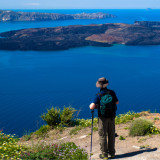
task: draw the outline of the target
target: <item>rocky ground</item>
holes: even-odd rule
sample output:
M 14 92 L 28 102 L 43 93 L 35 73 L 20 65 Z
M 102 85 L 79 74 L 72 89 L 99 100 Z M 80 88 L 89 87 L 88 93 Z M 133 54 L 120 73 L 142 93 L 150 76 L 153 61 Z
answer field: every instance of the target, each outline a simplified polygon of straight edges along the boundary
M 128 134 L 128 129 L 126 129 L 130 126 L 130 122 L 126 124 L 122 124 L 116 125 L 116 132 L 118 135 L 116 138 L 116 155 L 115 160 L 145 160 L 160 160 L 160 135 L 152 135 L 144 136 L 130 137 Z M 89 127 L 79 131 L 77 134 L 71 135 L 69 133 L 72 128 L 68 128 L 61 132 L 57 130 L 51 130 L 48 134 L 48 136 L 44 139 L 39 139 L 33 138 L 29 141 L 27 141 L 27 144 L 30 145 L 37 142 L 44 141 L 47 143 L 63 142 L 70 141 L 74 142 L 77 145 L 83 148 L 88 151 L 89 154 L 90 152 L 90 146 L 91 138 L 90 134 L 91 132 L 91 128 Z M 99 146 L 99 142 L 98 131 L 94 131 L 93 134 L 93 145 L 92 152 L 93 154 L 91 158 L 93 160 L 98 160 L 99 158 L 100 151 Z M 154 122 L 155 126 L 160 129 L 160 114 L 156 113 L 145 113 L 143 117 L 143 118 L 148 119 L 149 119 Z M 124 136 L 125 140 L 119 140 L 120 136 Z M 21 142 L 26 144 L 26 140 L 24 142 L 22 138 Z M 157 120 L 154 119 L 156 118 Z

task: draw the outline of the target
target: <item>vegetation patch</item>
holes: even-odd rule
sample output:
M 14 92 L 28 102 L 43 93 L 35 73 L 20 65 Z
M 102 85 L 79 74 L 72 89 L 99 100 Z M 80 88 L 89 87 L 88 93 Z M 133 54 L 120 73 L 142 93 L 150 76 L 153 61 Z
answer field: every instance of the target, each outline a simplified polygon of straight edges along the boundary
M 98 127 L 93 127 L 93 131 L 98 131 Z
M 149 129 L 151 129 L 151 133 L 154 134 L 160 134 L 160 129 L 156 128 L 154 125 Z
M 150 146 L 146 144 L 147 145 L 143 145 L 139 147 L 141 148 L 139 149 L 150 148 Z
M 84 127 L 80 126 L 76 126 L 76 127 L 72 129 L 69 133 L 71 135 L 76 135 L 78 132 L 79 131 Z
M 88 160 L 88 153 L 83 149 L 82 149 L 74 144 L 73 142 L 66 142 L 68 143 L 54 144 L 50 144 L 48 145 L 44 143 L 40 144 L 34 146 L 24 153 L 21 154 L 21 159 L 33 159 L 40 160 L 44 159 L 49 160 L 54 160 L 52 159 L 61 160 L 63 159 L 68 160 L 72 160 L 76 159 L 83 160 Z
M 76 125 L 77 125 L 81 126 L 85 128 L 86 127 L 90 127 L 92 124 L 92 119 L 76 119 Z M 98 122 L 98 118 L 94 118 L 93 121 L 93 125 L 96 125 Z
M 115 120 L 115 124 L 127 123 L 127 122 L 131 121 L 135 118 L 141 117 L 140 116 L 140 114 L 138 113 L 132 112 L 134 111 L 130 111 L 124 114 L 120 114 L 117 116 L 116 116 Z
M 31 147 L 27 147 L 22 145 L 18 145 L 18 141 L 20 140 L 13 135 L 7 135 L 1 132 L 0 133 L 0 159 L 14 159 L 18 160 L 23 159 L 33 159 L 40 160 L 44 159 L 49 160 L 55 159 L 60 160 L 64 159 L 68 160 L 79 159 L 88 160 L 88 153 L 83 149 L 77 146 L 72 142 L 63 143 L 59 144 L 53 144 L 39 143 Z
M 19 139 L 17 138 L 13 135 L 7 135 L 3 133 L 2 132 L 1 130 L 0 133 L 0 159 L 20 159 L 20 157 L 21 153 L 25 151 L 27 149 L 24 146 L 20 145 L 17 144 Z
M 120 135 L 119 140 L 125 140 L 125 139 L 122 135 L 121 137 Z

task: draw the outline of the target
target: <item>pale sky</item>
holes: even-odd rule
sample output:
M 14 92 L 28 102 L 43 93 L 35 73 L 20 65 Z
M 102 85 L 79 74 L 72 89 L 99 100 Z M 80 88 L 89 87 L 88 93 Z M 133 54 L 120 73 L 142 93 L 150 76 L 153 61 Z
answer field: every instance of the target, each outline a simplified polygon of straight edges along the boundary
M 0 9 L 144 9 L 149 8 L 156 9 L 160 9 L 160 0 L 0 0 Z

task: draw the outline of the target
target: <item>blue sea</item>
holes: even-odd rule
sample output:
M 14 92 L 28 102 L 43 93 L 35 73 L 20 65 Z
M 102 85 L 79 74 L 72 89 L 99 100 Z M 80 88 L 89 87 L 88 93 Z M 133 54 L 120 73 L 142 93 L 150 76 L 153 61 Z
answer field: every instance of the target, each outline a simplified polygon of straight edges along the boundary
M 160 112 L 159 106 L 160 88 L 160 46 L 132 46 L 116 45 L 112 47 L 83 47 L 60 51 L 0 51 L 0 130 L 2 129 L 6 133 L 14 134 L 21 136 L 27 132 L 32 132 L 38 129 L 44 123 L 40 117 L 44 113 L 53 106 L 63 108 L 63 106 L 71 106 L 81 111 L 78 116 L 80 118 L 91 118 L 89 106 L 98 90 L 95 85 L 98 78 L 105 76 L 109 81 L 108 89 L 113 89 L 116 93 L 120 103 L 118 106 L 117 114 L 125 113 L 129 111 L 129 110 L 137 112 L 148 110 Z M 160 21 L 160 10 L 20 10 L 25 11 L 48 12 L 69 14 L 87 12 L 87 13 L 98 12 L 102 12 L 114 14 L 118 17 L 99 20 L 76 20 L 41 22 L 0 22 L 0 32 L 28 28 L 54 27 L 59 26 L 75 25 L 79 24 L 83 25 L 91 24 L 114 23 L 126 23 L 133 24 L 135 20 L 144 21 Z M 94 115 L 97 116 L 97 111 Z

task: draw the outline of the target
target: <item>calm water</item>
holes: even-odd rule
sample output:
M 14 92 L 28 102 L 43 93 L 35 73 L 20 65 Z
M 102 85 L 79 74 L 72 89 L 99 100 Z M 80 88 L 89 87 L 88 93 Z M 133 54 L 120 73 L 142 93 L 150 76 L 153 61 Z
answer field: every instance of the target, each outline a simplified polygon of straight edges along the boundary
M 91 117 L 90 111 L 88 107 L 94 96 L 98 90 L 95 86 L 95 82 L 99 77 L 104 76 L 108 78 L 110 82 L 109 88 L 115 90 L 119 99 L 120 103 L 118 106 L 118 114 L 126 112 L 130 110 L 139 111 L 145 110 L 160 111 L 159 107 L 160 85 L 160 46 L 130 46 L 116 45 L 112 47 L 105 48 L 101 47 L 86 47 L 78 48 L 62 51 L 45 52 L 25 51 L 0 51 L 0 129 L 3 129 L 5 133 L 15 133 L 20 136 L 26 132 L 24 131 L 34 131 L 44 123 L 39 116 L 52 106 L 57 106 L 61 107 L 71 105 L 75 108 L 81 110 L 79 117 L 87 118 Z M 62 26 L 74 24 L 82 24 L 118 22 L 129 23 L 134 23 L 135 20 L 147 20 L 160 21 L 160 10 L 85 10 L 47 10 L 47 12 L 66 13 L 94 12 L 99 11 L 111 13 L 116 15 L 119 17 L 113 19 L 97 20 L 75 20 L 65 21 L 43 22 L 0 22 L 0 32 L 16 29 L 28 28 L 47 27 Z M 39 10 L 42 12 L 46 12 L 46 10 Z

